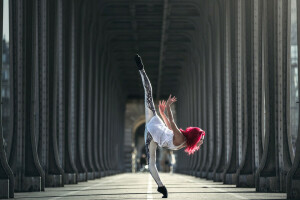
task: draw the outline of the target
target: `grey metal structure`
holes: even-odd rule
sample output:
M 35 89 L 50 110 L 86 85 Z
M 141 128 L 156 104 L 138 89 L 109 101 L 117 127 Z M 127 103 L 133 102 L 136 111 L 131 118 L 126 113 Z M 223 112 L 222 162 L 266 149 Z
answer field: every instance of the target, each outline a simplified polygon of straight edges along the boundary
M 142 85 L 133 59 L 134 53 L 139 53 L 142 57 L 152 84 L 155 99 L 166 98 L 170 93 L 178 97 L 177 110 L 178 125 L 183 128 L 190 126 L 199 126 L 207 132 L 204 144 L 198 152 L 189 157 L 182 151 L 177 152 L 177 172 L 243 187 L 255 187 L 257 191 L 276 192 L 286 192 L 289 199 L 300 199 L 300 148 L 292 149 L 290 129 L 290 24 L 291 0 L 225 0 L 61 0 L 9 0 L 10 18 L 10 91 L 12 99 L 10 104 L 11 112 L 8 146 L 5 151 L 2 127 L 0 131 L 0 198 L 14 197 L 14 192 L 25 191 L 42 191 L 47 187 L 59 187 L 123 172 L 125 163 L 124 138 L 125 105 L 127 99 L 142 99 L 144 95 Z M 300 2 L 297 0 L 297 34 L 300 39 Z M 2 34 L 3 6 L 0 6 L 0 33 Z M 297 137 L 296 147 L 300 147 L 300 137 Z

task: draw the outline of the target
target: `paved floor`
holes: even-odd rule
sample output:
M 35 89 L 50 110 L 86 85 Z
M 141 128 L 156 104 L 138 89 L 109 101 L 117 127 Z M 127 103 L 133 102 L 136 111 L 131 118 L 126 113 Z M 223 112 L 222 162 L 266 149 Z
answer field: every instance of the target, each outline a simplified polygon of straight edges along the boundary
M 35 199 L 46 200 L 64 199 L 85 200 L 112 199 L 161 199 L 162 195 L 156 192 L 157 186 L 149 173 L 140 173 L 136 174 L 124 174 L 116 175 L 73 185 L 67 185 L 62 188 L 46 188 L 45 192 L 15 193 L 15 199 L 26 200 L 31 200 Z M 256 193 L 254 188 L 237 188 L 233 185 L 227 185 L 183 175 L 161 173 L 161 177 L 169 192 L 169 199 L 185 200 L 192 199 L 204 199 L 222 200 L 247 199 L 286 199 L 286 194 L 282 193 Z

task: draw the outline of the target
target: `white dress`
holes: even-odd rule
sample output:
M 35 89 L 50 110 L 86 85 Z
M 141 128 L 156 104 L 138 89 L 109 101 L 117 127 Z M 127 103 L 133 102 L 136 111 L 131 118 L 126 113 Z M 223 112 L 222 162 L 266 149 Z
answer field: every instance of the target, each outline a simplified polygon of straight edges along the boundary
M 168 128 L 164 123 L 159 116 L 156 115 L 151 118 L 151 120 L 147 123 L 146 127 L 149 132 L 151 135 L 154 141 L 155 142 L 161 147 L 165 147 L 171 149 L 171 150 L 175 150 L 182 146 L 185 142 L 177 146 L 176 147 L 173 143 L 173 131 Z

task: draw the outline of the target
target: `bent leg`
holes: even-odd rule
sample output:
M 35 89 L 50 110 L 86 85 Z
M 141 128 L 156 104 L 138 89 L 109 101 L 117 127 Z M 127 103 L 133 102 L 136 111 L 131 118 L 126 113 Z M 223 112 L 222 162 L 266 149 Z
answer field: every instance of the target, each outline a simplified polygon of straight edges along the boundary
M 157 184 L 159 188 L 160 187 L 164 185 L 163 184 L 160 179 L 156 165 L 156 153 L 157 145 L 153 140 L 151 135 L 148 131 L 147 135 L 146 146 L 146 152 L 148 164 L 149 169 L 150 173 Z

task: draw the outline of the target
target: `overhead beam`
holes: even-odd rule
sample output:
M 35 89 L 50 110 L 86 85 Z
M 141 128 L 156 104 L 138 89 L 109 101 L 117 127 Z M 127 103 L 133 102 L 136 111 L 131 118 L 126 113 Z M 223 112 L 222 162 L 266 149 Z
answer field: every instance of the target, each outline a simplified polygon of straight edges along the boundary
M 131 0 L 130 3 L 130 13 L 131 21 L 130 19 L 131 23 L 133 32 L 134 44 L 134 50 L 137 51 L 138 51 L 138 41 L 137 28 L 137 24 L 135 15 L 136 11 L 135 5 L 133 1 L 134 0 Z
M 158 74 L 157 89 L 157 93 L 156 97 L 158 101 L 159 100 L 160 92 L 161 77 L 163 65 L 163 56 L 164 48 L 166 33 L 167 22 L 168 8 L 168 0 L 164 0 L 163 18 L 162 25 L 161 42 L 160 49 L 159 66 Z

